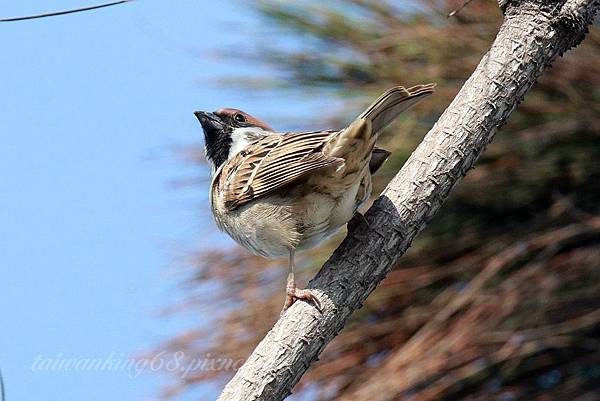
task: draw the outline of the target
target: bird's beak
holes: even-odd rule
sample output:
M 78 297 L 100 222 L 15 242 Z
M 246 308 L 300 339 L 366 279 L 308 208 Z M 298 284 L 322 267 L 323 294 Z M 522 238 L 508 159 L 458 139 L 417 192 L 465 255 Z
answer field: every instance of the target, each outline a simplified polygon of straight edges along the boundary
M 204 130 L 205 134 L 209 135 L 217 132 L 222 130 L 224 126 L 221 120 L 218 116 L 211 112 L 199 111 L 194 112 L 194 113 L 198 119 Z

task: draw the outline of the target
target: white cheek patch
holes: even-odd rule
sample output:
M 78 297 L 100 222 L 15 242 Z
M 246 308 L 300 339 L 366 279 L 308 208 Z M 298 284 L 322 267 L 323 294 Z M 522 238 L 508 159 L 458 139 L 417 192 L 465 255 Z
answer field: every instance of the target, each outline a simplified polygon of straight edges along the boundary
M 257 135 L 264 134 L 264 130 L 260 128 L 256 127 L 251 129 L 247 128 L 238 128 L 234 129 L 231 135 L 232 144 L 231 145 L 228 156 L 228 160 L 230 160 L 238 153 L 245 148 L 252 142 L 251 138 L 256 138 Z

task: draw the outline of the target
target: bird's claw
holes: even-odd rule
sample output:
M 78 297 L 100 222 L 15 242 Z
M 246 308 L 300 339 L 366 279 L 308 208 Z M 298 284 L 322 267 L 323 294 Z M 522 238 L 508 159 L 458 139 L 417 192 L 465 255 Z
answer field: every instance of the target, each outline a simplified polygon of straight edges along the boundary
M 322 312 L 322 305 L 318 297 L 313 290 L 309 289 L 298 289 L 294 286 L 288 286 L 286 289 L 286 297 L 284 305 L 281 312 L 282 316 L 286 310 L 298 299 L 308 301 L 313 303 L 319 312 Z

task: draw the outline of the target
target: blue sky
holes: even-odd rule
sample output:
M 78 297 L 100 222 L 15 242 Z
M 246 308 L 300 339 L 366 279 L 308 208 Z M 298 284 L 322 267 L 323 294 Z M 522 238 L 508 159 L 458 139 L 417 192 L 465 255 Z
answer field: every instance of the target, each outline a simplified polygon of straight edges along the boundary
M 2 142 L 0 149 L 0 257 L 1 269 L 0 361 L 9 400 L 153 400 L 165 377 L 148 373 L 133 379 L 128 371 L 56 372 L 31 369 L 36 357 L 101 358 L 138 353 L 197 321 L 158 318 L 157 313 L 179 296 L 177 258 L 188 250 L 201 248 L 218 239 L 205 210 L 205 186 L 174 190 L 167 185 L 173 180 L 199 177 L 206 172 L 178 160 L 171 150 L 180 145 L 202 146 L 201 133 L 192 110 L 233 106 L 272 115 L 277 106 L 269 106 L 269 101 L 215 86 L 215 79 L 255 68 L 213 58 L 213 51 L 224 45 L 246 44 L 257 27 L 255 15 L 241 2 L 218 2 L 143 0 L 85 13 L 21 22 L 0 24 L 0 131 Z M 2 18 L 97 4 L 81 0 L 60 1 L 19 0 L 2 3 Z

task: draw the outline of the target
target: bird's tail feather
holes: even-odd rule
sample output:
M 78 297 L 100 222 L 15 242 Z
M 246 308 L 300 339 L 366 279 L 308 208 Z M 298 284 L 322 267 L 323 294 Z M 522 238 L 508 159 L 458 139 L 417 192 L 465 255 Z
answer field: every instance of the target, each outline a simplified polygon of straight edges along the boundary
M 416 85 L 408 89 L 398 86 L 390 89 L 382 95 L 374 102 L 357 118 L 346 128 L 333 137 L 330 143 L 325 147 L 324 152 L 330 156 L 345 159 L 346 170 L 362 169 L 365 162 L 371 158 L 371 154 L 379 133 L 396 118 L 398 114 L 412 106 L 433 92 L 435 84 Z
M 360 116 L 361 119 L 367 119 L 371 121 L 371 132 L 375 135 L 386 127 L 402 112 L 413 106 L 425 97 L 433 93 L 436 83 L 429 83 L 431 84 L 417 85 L 407 89 L 401 86 L 394 87 L 388 90 L 370 105 Z

